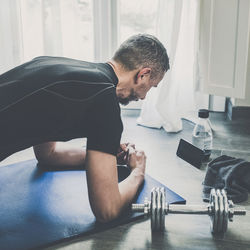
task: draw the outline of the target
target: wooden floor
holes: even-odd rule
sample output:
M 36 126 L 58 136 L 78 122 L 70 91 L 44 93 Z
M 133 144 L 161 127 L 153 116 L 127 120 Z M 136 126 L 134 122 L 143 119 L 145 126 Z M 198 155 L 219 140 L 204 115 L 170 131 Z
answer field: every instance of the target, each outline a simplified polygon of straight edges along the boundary
M 166 231 L 162 233 L 151 234 L 150 225 L 150 221 L 146 220 L 141 220 L 124 225 L 102 232 L 79 238 L 76 240 L 61 244 L 56 245 L 47 249 L 90 249 L 94 250 L 115 249 L 197 249 L 225 249 L 229 250 L 238 249 L 250 249 L 250 200 L 241 204 L 245 206 L 247 210 L 247 215 L 235 217 L 233 223 L 229 222 L 229 228 L 227 234 L 223 237 L 214 237 L 210 232 L 210 220 L 208 216 L 194 215 L 168 215 L 166 219 Z M 188 204 L 197 203 L 202 203 L 202 182 L 204 178 L 206 170 L 205 164 L 200 171 L 176 156 L 176 151 L 180 137 L 189 140 L 193 126 L 191 122 L 183 120 L 184 130 L 179 133 L 166 133 L 164 130 L 152 129 L 136 125 L 136 117 L 128 112 L 123 114 L 124 128 L 123 141 L 135 142 L 136 146 L 144 150 L 147 156 L 147 173 L 161 182 L 185 198 Z M 212 157 L 216 157 L 222 154 L 243 158 L 250 161 L 250 121 L 246 122 L 238 121 L 236 122 L 228 121 L 222 113 L 213 113 L 211 116 L 211 121 L 214 132 L 214 151 Z M 12 156 L 0 164 L 1 165 L 33 157 L 33 153 L 30 149 Z

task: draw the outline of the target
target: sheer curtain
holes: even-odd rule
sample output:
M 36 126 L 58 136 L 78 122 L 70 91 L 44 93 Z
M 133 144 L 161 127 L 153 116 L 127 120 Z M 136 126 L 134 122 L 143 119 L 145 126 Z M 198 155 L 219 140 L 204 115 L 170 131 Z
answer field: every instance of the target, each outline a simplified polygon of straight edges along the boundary
M 160 0 L 159 4 L 158 35 L 159 39 L 163 42 L 167 49 L 170 60 L 170 69 L 160 84 L 158 88 L 152 88 L 148 94 L 146 99 L 143 104 L 140 116 L 136 122 L 141 125 L 158 128 L 162 127 L 168 132 L 177 132 L 182 130 L 182 124 L 181 117 L 186 117 L 189 112 L 196 110 L 197 103 L 199 103 L 199 107 L 206 106 L 208 97 L 197 92 L 199 79 L 199 70 L 197 62 L 199 27 L 199 0 Z
M 0 3 L 0 66 L 0 74 L 5 71 L 21 63 L 29 60 L 37 56 L 45 55 L 54 56 L 61 56 L 90 61 L 94 59 L 93 32 L 93 21 L 92 0 L 10 0 L 2 0 Z

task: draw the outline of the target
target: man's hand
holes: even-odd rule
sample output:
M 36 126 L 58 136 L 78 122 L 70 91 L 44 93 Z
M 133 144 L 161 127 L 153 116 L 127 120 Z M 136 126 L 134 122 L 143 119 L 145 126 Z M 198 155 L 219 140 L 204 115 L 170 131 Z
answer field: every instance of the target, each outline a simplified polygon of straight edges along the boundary
M 138 150 L 136 149 L 134 144 L 128 143 L 124 143 L 120 145 L 117 156 L 117 163 L 120 165 L 127 165 L 130 169 L 133 174 L 138 177 L 142 180 L 144 179 L 146 164 L 146 157 L 144 151 Z
M 135 149 L 135 145 L 131 143 L 122 143 L 124 144 L 120 144 L 120 146 L 118 150 L 117 159 L 118 166 L 119 165 L 127 165 L 128 163 L 129 148 L 131 147 Z
M 138 150 L 133 147 L 129 147 L 128 160 L 128 166 L 130 167 L 131 171 L 132 172 L 133 172 L 138 176 L 140 176 L 144 179 L 145 170 L 146 166 L 146 156 L 144 152 L 145 151 Z

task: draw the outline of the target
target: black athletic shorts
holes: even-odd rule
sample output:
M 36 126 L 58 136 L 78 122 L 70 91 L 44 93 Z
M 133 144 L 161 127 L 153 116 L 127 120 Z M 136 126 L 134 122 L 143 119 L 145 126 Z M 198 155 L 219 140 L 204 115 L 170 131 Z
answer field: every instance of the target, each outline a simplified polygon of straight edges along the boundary
M 65 141 L 76 138 L 87 138 L 87 149 L 100 151 L 115 155 L 119 146 L 123 127 L 120 115 L 120 107 L 117 99 L 115 90 L 118 80 L 111 66 L 106 63 L 91 63 L 67 58 L 55 57 L 38 57 L 5 73 L 0 76 L 0 161 L 13 153 L 38 144 L 50 141 Z

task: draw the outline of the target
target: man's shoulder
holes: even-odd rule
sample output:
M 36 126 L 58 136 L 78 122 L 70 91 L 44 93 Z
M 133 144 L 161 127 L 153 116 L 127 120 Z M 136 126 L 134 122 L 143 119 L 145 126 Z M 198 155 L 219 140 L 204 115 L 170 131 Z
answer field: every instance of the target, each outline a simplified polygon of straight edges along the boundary
M 117 84 L 118 80 L 111 66 L 106 63 L 98 63 L 80 60 L 70 58 L 62 57 L 41 56 L 33 59 L 30 63 L 28 67 L 38 67 L 41 69 L 46 69 L 47 72 L 53 72 L 53 74 L 58 74 L 66 80 L 81 80 L 87 82 L 108 83 Z
M 29 66 L 42 67 L 48 67 L 48 69 L 52 69 L 57 67 L 61 69 L 62 68 L 68 69 L 67 68 L 67 67 L 75 68 L 75 69 L 79 68 L 90 69 L 95 68 L 96 63 L 79 60 L 71 58 L 63 57 L 43 56 L 38 56 L 40 57 L 36 57 L 29 62 L 28 63 Z
M 72 65 L 87 64 L 92 65 L 97 64 L 93 62 L 89 62 L 77 59 L 65 57 L 57 56 L 39 56 L 34 58 L 29 62 L 43 62 L 51 64 L 67 64 Z

